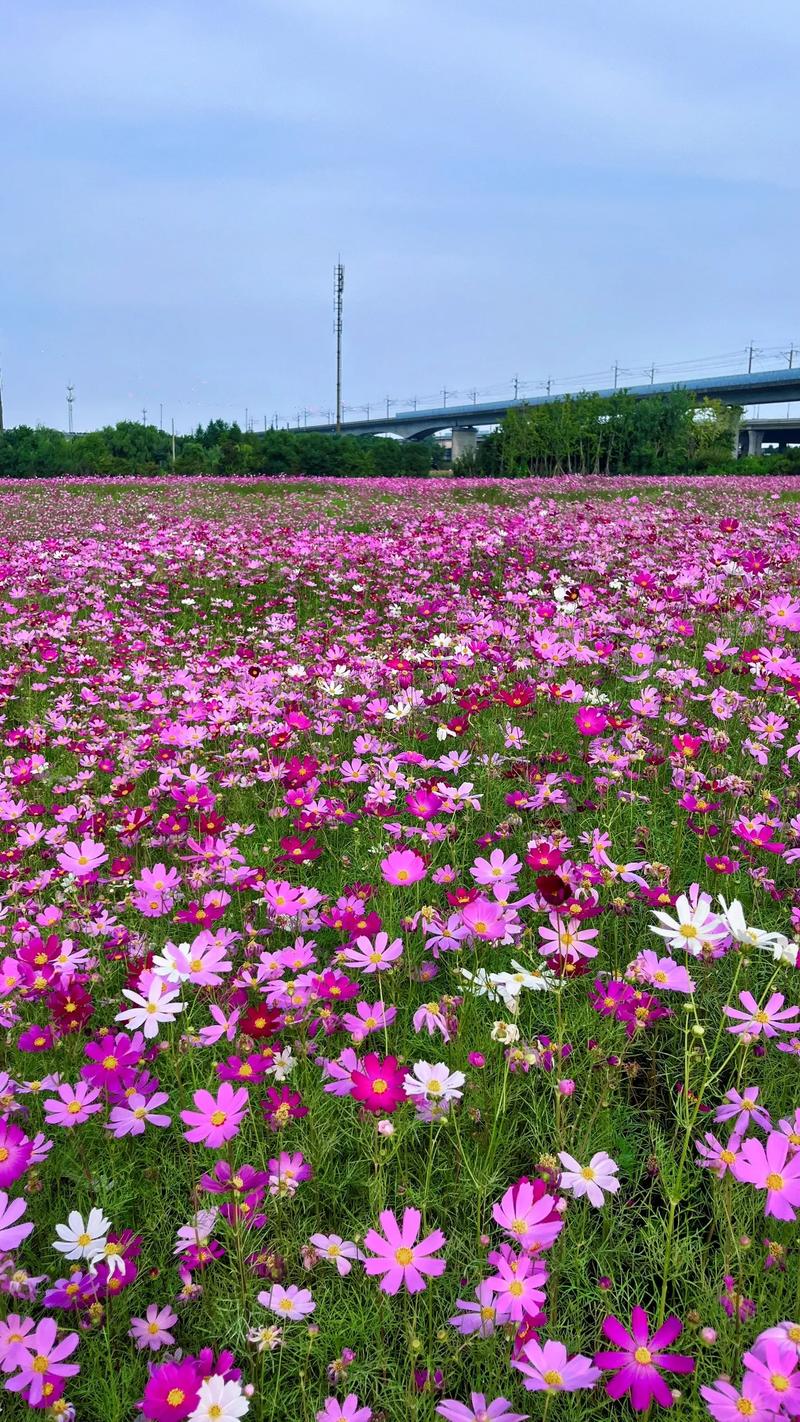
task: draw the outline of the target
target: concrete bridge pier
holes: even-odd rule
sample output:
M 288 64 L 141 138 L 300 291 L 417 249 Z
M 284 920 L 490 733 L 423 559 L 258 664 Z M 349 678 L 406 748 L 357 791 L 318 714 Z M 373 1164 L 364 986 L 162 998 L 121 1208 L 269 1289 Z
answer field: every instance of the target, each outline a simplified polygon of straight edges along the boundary
M 748 441 L 748 447 L 747 452 L 748 456 L 760 456 L 762 452 L 763 436 L 763 431 L 751 426 L 747 429 Z
M 478 441 L 477 430 L 473 425 L 464 427 L 454 427 L 452 431 L 451 458 L 453 463 L 467 454 L 476 453 Z

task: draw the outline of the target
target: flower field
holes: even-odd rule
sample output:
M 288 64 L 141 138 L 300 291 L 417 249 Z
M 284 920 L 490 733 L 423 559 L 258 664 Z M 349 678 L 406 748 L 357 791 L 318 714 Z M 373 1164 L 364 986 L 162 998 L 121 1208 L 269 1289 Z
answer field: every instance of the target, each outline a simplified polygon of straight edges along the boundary
M 800 1416 L 800 506 L 790 481 L 433 481 L 24 482 L 0 485 L 0 982 L 0 1412 L 87 1422 L 395 1422 L 623 1419 L 647 1412 L 731 1422 Z

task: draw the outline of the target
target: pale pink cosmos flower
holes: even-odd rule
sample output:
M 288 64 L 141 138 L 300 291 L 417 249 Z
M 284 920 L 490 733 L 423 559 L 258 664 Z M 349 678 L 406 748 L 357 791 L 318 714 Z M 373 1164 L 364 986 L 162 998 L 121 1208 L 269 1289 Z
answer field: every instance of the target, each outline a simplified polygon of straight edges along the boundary
M 476 883 L 482 886 L 498 883 L 510 883 L 518 878 L 523 866 L 521 862 L 515 854 L 506 856 L 501 848 L 492 850 L 488 860 L 478 856 L 469 872 Z
M 199 1090 L 192 1095 L 196 1110 L 184 1110 L 180 1112 L 181 1119 L 189 1128 L 184 1134 L 184 1138 L 193 1143 L 201 1142 L 211 1149 L 216 1149 L 237 1135 L 242 1121 L 248 1109 L 249 1099 L 247 1090 L 243 1087 L 235 1089 L 230 1082 L 222 1082 L 216 1098 L 207 1090 Z
M 334 1264 L 340 1276 L 347 1276 L 352 1271 L 352 1261 L 364 1260 L 363 1254 L 352 1241 L 344 1240 L 337 1234 L 324 1235 L 319 1233 L 310 1236 L 310 1243 L 321 1258 L 328 1260 Z
M 258 1293 L 257 1299 L 263 1306 L 285 1320 L 296 1321 L 306 1317 L 315 1311 L 316 1305 L 310 1290 L 291 1285 L 285 1288 L 279 1284 L 275 1284 L 269 1289 Z
M 436 1412 L 448 1422 L 525 1422 L 529 1414 L 517 1414 L 510 1410 L 511 1404 L 502 1396 L 488 1403 L 484 1394 L 472 1392 L 470 1406 L 453 1399 L 445 1399 L 436 1406 Z
M 566 1392 L 593 1387 L 601 1376 L 601 1372 L 588 1357 L 577 1355 L 570 1358 L 565 1345 L 555 1340 L 547 1340 L 542 1346 L 533 1338 L 523 1345 L 521 1357 L 512 1360 L 512 1366 L 523 1374 L 525 1389 L 538 1392 Z
M 161 1307 L 156 1303 L 150 1303 L 147 1308 L 145 1317 L 132 1317 L 128 1336 L 134 1340 L 138 1348 L 156 1351 L 162 1347 L 174 1344 L 175 1339 L 170 1330 L 178 1320 L 178 1316 L 169 1305 Z
M 559 1158 L 564 1168 L 560 1178 L 560 1188 L 569 1191 L 576 1199 L 586 1195 L 593 1206 L 600 1208 L 605 1202 L 605 1192 L 616 1193 L 619 1188 L 619 1182 L 615 1175 L 619 1168 L 606 1152 L 598 1152 L 592 1156 L 588 1165 L 583 1167 L 570 1155 L 565 1152 L 559 1152 Z
M 727 1092 L 723 1102 L 716 1110 L 713 1118 L 716 1123 L 734 1120 L 733 1131 L 744 1136 L 752 1123 L 767 1131 L 771 1128 L 771 1121 L 768 1112 L 758 1105 L 760 1087 L 745 1088 L 742 1094 L 733 1087 Z
M 411 1294 L 424 1290 L 426 1285 L 422 1275 L 439 1276 L 445 1272 L 445 1260 L 432 1256 L 447 1243 L 444 1234 L 438 1228 L 418 1243 L 418 1238 L 422 1216 L 416 1208 L 407 1207 L 404 1211 L 402 1225 L 398 1225 L 394 1212 L 387 1210 L 382 1211 L 379 1218 L 385 1237 L 381 1236 L 375 1229 L 370 1229 L 365 1236 L 364 1245 L 375 1257 L 365 1259 L 365 1270 L 370 1276 L 383 1275 L 380 1285 L 382 1292 L 395 1295 L 403 1283 Z

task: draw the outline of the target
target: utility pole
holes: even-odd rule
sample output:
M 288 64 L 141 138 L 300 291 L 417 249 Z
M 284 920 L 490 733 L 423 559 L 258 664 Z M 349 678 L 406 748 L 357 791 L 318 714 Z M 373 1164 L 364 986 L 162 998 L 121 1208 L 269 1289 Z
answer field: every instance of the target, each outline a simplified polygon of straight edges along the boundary
M 477 392 L 474 388 L 471 393 L 472 397 L 472 401 L 473 405 L 476 405 L 477 399 Z
M 142 413 L 142 422 L 144 426 L 146 426 L 147 420 L 147 410 L 143 406 Z
M 171 443 L 172 447 L 171 452 L 171 460 L 173 469 L 174 471 L 176 457 L 175 434 L 174 418 L 171 419 Z
M 551 395 L 552 378 L 548 378 L 546 385 L 546 392 L 548 397 Z
M 390 397 L 386 397 L 386 402 L 385 400 L 386 408 L 386 418 L 389 419 L 390 407 Z
M 654 378 L 655 368 L 654 364 L 651 364 L 650 373 L 650 385 L 652 386 L 654 383 Z
M 74 385 L 68 383 L 67 388 L 68 422 L 68 431 L 70 436 L 74 434 L 73 415 L 74 393 Z
M 753 359 L 754 349 L 752 340 L 749 347 L 748 356 L 748 374 L 752 373 L 752 363 Z
M 249 411 L 247 406 L 245 409 L 245 433 L 247 433 L 249 428 Z
M 344 267 L 339 259 L 334 270 L 334 326 L 336 338 L 336 433 L 341 434 L 342 398 L 342 343 Z
M 4 429 L 3 414 L 2 389 L 2 372 L 0 372 L 0 434 L 2 434 Z
M 516 401 L 518 399 L 519 385 L 519 378 L 517 374 L 513 379 L 514 400 Z
M 614 378 L 613 383 L 613 388 L 616 390 L 618 386 L 618 379 L 619 369 L 618 362 L 615 361 L 613 369 L 613 374 Z
M 442 392 L 443 400 L 443 407 L 446 408 L 447 404 L 447 397 L 449 393 L 445 387 Z
M 788 354 L 788 368 L 793 370 L 793 360 L 795 352 L 795 349 L 793 343 Z M 0 431 L 2 428 L 2 412 L 0 408 Z

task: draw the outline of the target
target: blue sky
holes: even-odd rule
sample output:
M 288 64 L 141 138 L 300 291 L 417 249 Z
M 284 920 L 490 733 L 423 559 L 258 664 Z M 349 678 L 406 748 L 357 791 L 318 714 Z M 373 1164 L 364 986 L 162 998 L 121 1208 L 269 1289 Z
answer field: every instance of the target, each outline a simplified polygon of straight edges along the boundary
M 340 251 L 346 267 L 344 399 L 349 406 L 415 396 L 428 404 L 440 389 L 494 391 L 525 381 L 658 364 L 800 341 L 795 251 L 800 205 L 794 94 L 800 69 L 800 12 L 793 0 L 757 6 L 737 0 L 561 0 L 136 0 L 0 2 L 2 29 L 0 236 L 0 355 L 7 422 L 66 424 L 66 381 L 75 384 L 77 428 L 147 415 L 183 430 L 206 418 L 320 417 L 333 403 L 332 267 Z

